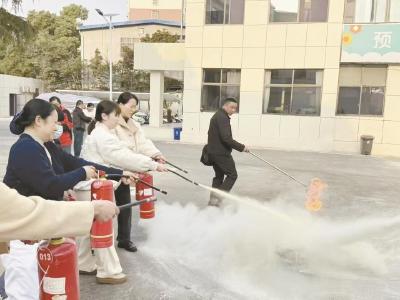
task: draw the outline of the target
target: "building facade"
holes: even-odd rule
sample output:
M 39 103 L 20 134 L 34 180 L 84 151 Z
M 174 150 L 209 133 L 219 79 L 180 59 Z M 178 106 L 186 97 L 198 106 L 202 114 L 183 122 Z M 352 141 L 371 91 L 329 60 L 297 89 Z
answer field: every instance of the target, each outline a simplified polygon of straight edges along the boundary
M 359 153 L 361 135 L 374 135 L 373 155 L 400 156 L 400 22 L 400 1 L 343 0 L 191 0 L 187 3 L 184 81 L 184 118 L 182 138 L 186 142 L 206 143 L 209 120 L 224 98 L 233 97 L 239 100 L 239 113 L 231 120 L 234 137 L 250 146 L 294 150 Z
M 37 79 L 24 77 L 20 77 L 8 75 L 0 74 L 0 118 L 14 116 L 17 112 L 21 111 L 26 102 L 43 92 L 44 86 L 42 81 Z
M 117 22 L 113 23 L 114 27 L 112 31 L 112 59 L 114 63 L 118 62 L 121 58 L 121 49 L 124 47 L 134 48 L 134 44 L 141 41 L 139 40 L 147 34 L 151 35 L 158 30 L 166 30 L 172 34 L 181 35 L 181 24 L 177 22 L 161 20 L 142 20 L 140 21 L 133 21 Z M 99 49 L 101 54 L 106 61 L 108 61 L 110 40 L 110 31 L 107 24 L 102 24 L 98 25 L 83 25 L 79 28 L 81 36 L 81 55 L 83 61 L 88 61 L 94 57 L 96 49 Z
M 129 19 L 138 21 L 139 20 L 153 19 L 162 20 L 168 20 L 178 22 L 182 21 L 181 20 L 182 5 L 183 1 L 181 0 L 129 0 Z

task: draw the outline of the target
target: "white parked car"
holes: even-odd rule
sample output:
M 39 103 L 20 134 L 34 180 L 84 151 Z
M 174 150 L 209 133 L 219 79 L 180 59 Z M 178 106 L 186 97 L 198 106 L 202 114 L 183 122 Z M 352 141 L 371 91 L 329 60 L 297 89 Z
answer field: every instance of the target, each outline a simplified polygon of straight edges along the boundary
M 131 118 L 137 122 L 142 125 L 144 124 L 148 124 L 149 122 L 149 116 L 148 114 L 144 112 L 138 111 Z

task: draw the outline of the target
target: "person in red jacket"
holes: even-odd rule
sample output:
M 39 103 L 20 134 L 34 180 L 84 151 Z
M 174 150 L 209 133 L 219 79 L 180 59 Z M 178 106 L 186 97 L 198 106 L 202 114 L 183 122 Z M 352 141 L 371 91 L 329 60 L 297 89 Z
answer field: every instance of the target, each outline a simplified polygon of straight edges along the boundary
M 49 102 L 59 108 L 64 115 L 64 120 L 60 123 L 63 127 L 63 132 L 59 140 L 60 145 L 63 150 L 64 151 L 70 154 L 71 154 L 72 142 L 72 131 L 73 125 L 71 113 L 66 108 L 62 106 L 61 101 L 58 97 L 54 96 L 49 99 Z

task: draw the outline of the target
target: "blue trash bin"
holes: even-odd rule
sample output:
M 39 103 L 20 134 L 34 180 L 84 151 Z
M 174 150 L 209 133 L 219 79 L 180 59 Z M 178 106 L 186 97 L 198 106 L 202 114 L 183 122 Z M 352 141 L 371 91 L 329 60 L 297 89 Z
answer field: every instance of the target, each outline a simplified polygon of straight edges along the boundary
M 174 140 L 180 140 L 181 133 L 182 129 L 181 127 L 177 127 L 173 129 L 174 135 Z

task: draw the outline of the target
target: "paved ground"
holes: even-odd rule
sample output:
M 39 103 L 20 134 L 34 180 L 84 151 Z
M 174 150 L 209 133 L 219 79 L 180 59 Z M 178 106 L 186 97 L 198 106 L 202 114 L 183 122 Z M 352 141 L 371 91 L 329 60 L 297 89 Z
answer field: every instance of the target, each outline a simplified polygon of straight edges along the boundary
M 305 182 L 314 177 L 320 177 L 330 185 L 328 191 L 324 198 L 324 209 L 319 214 L 321 218 L 337 221 L 350 221 L 365 217 L 388 217 L 400 214 L 400 160 L 358 156 L 262 150 L 255 151 L 262 155 Z M 129 276 L 129 282 L 120 286 L 98 286 L 93 277 L 81 277 L 82 299 L 237 299 L 255 299 L 242 290 L 240 286 L 235 289 L 215 279 L 216 274 L 208 274 L 202 270 L 189 267 L 184 260 L 164 260 L 154 253 L 148 251 L 148 244 L 142 252 L 140 247 L 145 244 L 148 237 L 141 224 L 135 219 L 134 240 L 139 244 L 139 252 L 135 254 L 119 251 L 120 258 L 125 271 Z M 398 260 L 391 260 L 388 274 L 381 275 L 355 276 L 342 278 L 304 274 L 295 270 L 285 277 L 279 272 L 279 284 L 275 282 L 271 287 L 278 296 L 262 298 L 265 299 L 400 299 L 400 264 Z M 267 167 L 247 154 L 236 153 L 235 157 L 239 174 L 239 178 L 233 192 L 239 195 L 246 195 L 264 202 L 279 198 L 301 208 L 304 201 L 304 190 L 291 181 Z M 172 174 L 156 175 L 155 183 L 169 191 L 168 196 L 159 196 L 160 201 L 168 203 L 193 203 L 200 208 L 205 208 L 208 199 L 208 193 L 183 181 Z M 200 146 L 161 142 L 158 146 L 170 160 L 188 169 L 199 182 L 208 184 L 212 177 L 212 170 L 201 165 L 199 161 Z M 0 174 L 3 176 L 9 148 L 15 138 L 8 134 L 6 121 L 0 122 Z M 385 248 L 399 249 L 400 241 L 392 236 L 390 239 L 375 239 L 371 241 Z M 225 273 L 216 276 L 223 279 Z M 202 240 L 199 235 L 192 238 Z M 191 253 L 178 253 L 183 256 Z M 292 292 L 295 287 L 299 292 Z M 173 232 L 170 239 L 174 239 Z M 243 270 L 246 275 L 248 270 Z

